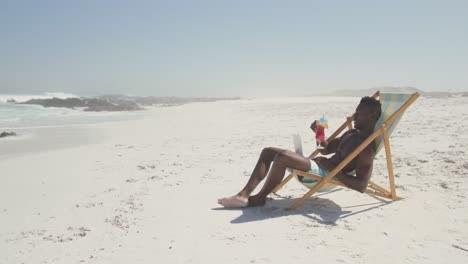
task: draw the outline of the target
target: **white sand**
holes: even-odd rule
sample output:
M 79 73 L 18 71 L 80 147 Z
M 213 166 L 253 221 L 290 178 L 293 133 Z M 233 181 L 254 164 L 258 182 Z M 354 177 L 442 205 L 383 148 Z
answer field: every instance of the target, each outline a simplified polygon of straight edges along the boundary
M 332 130 L 358 105 L 359 98 L 287 98 L 283 99 L 262 99 L 195 104 L 157 109 L 144 119 L 76 127 L 85 135 L 100 139 L 78 140 L 72 144 L 63 144 L 51 137 L 45 140 L 39 131 L 27 140 L 15 140 L 18 150 L 11 156 L 0 156 L 0 263 L 310 263 L 465 263 L 468 259 L 468 157 L 468 98 L 435 99 L 419 98 L 404 116 L 392 137 L 392 144 L 398 193 L 404 200 L 391 203 L 349 190 L 340 189 L 309 199 L 299 210 L 285 210 L 307 190 L 296 182 L 291 182 L 263 207 L 234 210 L 220 209 L 216 202 L 218 198 L 236 193 L 246 182 L 261 150 L 267 145 L 293 149 L 291 134 L 298 132 L 302 135 L 306 154 L 312 151 L 313 137 L 308 127 L 313 118 L 319 118 L 326 109 Z M 387 182 L 384 152 L 376 159 L 373 180 L 383 184 Z M 34 151 L 29 151 L 25 142 L 35 145 Z M 60 135 L 60 128 L 51 128 L 50 132 Z M 0 141 L 0 148 L 6 149 L 6 141 Z

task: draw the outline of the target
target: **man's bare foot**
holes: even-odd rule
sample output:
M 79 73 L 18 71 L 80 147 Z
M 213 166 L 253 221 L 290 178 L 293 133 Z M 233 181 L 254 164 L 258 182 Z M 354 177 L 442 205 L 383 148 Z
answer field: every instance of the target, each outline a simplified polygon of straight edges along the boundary
M 248 206 L 261 206 L 265 205 L 266 201 L 266 197 L 262 197 L 258 195 L 253 195 L 255 196 L 250 196 L 248 200 Z
M 218 203 L 223 206 L 227 208 L 240 208 L 247 207 L 249 203 L 248 198 L 240 196 L 241 195 L 234 195 L 234 196 L 218 199 Z

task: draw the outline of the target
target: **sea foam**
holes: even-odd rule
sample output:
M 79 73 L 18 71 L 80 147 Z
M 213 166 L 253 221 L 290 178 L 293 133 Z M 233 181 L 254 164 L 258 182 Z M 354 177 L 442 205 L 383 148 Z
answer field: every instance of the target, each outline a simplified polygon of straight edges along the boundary
M 115 121 L 133 119 L 144 114 L 143 113 L 115 112 L 86 112 L 81 109 L 75 109 L 51 107 L 43 107 L 38 105 L 34 105 L 7 103 L 7 101 L 12 99 L 18 102 L 24 102 L 30 99 L 44 99 L 56 97 L 61 98 L 80 97 L 76 95 L 68 93 L 43 93 L 45 94 L 33 95 L 0 94 L 0 132 L 5 130 L 17 128 L 32 128 L 45 127 L 64 126 Z
M 49 92 L 41 94 L 0 94 L 0 103 L 5 103 L 9 100 L 13 100 L 17 102 L 23 102 L 27 101 L 31 99 L 43 99 L 54 98 L 54 97 L 63 99 L 67 98 L 80 97 L 76 95 L 69 93 Z

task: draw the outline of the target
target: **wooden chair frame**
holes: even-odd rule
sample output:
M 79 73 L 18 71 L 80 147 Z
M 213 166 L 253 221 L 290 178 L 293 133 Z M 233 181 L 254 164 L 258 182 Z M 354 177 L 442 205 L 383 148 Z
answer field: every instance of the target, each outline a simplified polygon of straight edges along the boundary
M 372 181 L 370 181 L 365 192 L 369 194 L 393 200 L 402 199 L 396 195 L 395 184 L 392 161 L 389 139 L 388 127 L 399 118 L 414 101 L 421 95 L 417 92 L 412 94 L 410 98 L 395 112 L 378 128 L 355 150 L 349 155 L 334 169 L 325 177 L 307 172 L 298 170 L 294 170 L 279 184 L 275 188 L 272 192 L 275 193 L 296 175 L 298 175 L 319 180 L 306 194 L 290 207 L 290 209 L 296 209 L 323 186 L 327 182 L 348 188 L 344 184 L 339 181 L 333 180 L 333 177 L 338 173 L 350 162 L 365 148 L 380 135 L 382 135 L 384 144 L 388 171 L 390 189 L 387 189 L 379 185 Z M 352 129 L 353 114 L 326 140 L 330 141 L 337 137 L 345 128 Z M 319 150 L 317 148 L 308 158 L 313 158 L 319 154 Z M 381 95 L 378 90 L 372 97 L 377 99 Z

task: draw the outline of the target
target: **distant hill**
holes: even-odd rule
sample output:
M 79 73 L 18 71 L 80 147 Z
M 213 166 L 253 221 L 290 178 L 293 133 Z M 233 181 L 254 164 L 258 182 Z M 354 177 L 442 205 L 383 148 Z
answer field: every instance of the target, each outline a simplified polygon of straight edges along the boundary
M 434 97 L 441 98 L 461 96 L 466 97 L 468 96 L 468 92 L 454 92 L 456 93 L 446 91 L 426 92 L 422 90 L 412 87 L 391 87 L 375 87 L 367 89 L 347 90 L 340 90 L 334 91 L 325 95 L 330 96 L 347 96 L 360 97 L 367 96 L 371 95 L 377 91 L 389 93 L 410 93 L 419 92 L 422 96 L 427 97 Z

